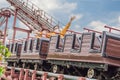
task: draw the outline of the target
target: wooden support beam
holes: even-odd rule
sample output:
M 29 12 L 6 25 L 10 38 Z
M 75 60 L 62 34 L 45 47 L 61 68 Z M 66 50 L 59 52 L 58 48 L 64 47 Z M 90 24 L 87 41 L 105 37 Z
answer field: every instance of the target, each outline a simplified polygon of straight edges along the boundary
M 16 26 L 17 14 L 17 10 L 16 8 L 14 19 L 13 26 L 14 31 L 13 32 L 13 36 L 12 40 L 14 43 L 16 32 L 16 30 L 14 28 Z
M 22 28 L 15 27 L 13 28 L 19 31 L 30 33 L 31 33 L 31 30 L 22 29 Z

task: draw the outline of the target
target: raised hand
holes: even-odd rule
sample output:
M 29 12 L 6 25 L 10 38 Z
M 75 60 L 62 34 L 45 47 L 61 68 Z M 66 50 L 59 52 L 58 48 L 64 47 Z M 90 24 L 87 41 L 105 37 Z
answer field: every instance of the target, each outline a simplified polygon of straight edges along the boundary
M 77 17 L 73 16 L 72 16 L 70 20 L 71 21 L 72 21 Z

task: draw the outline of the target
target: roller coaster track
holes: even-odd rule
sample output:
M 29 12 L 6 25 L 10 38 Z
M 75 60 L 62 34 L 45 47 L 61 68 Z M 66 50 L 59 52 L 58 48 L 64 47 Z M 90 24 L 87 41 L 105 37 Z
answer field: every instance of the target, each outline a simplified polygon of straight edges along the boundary
M 75 76 L 71 76 L 62 74 L 58 74 L 47 72 L 34 70 L 21 68 L 9 67 L 7 67 L 5 73 L 3 77 L 8 79 L 11 80 L 97 80 L 95 79 L 90 79 L 83 77 Z
M 7 34 L 6 33 L 7 29 L 8 19 L 11 15 L 11 13 L 8 9 L 7 11 L 6 8 L 1 8 L 0 11 L 0 26 L 1 28 L 4 23 L 5 25 L 4 32 L 3 30 L 1 31 L 0 29 L 0 41 L 4 43 L 5 43 L 5 38 Z
M 49 15 L 45 12 L 39 8 L 34 4 L 29 1 L 27 3 L 26 0 L 7 0 L 11 5 L 15 7 L 14 13 L 17 11 L 18 16 L 16 17 L 19 17 L 20 20 L 24 20 L 24 23 L 26 23 L 30 25 L 31 30 L 37 30 L 42 31 L 40 30 L 46 29 L 50 31 L 52 31 L 54 26 L 59 25 L 61 25 L 58 23 L 60 22 L 56 20 L 51 16 Z
M 1 10 L 0 8 L 0 28 L 6 21 L 7 17 L 10 17 L 10 11 L 5 9 L 6 8 L 2 8 Z

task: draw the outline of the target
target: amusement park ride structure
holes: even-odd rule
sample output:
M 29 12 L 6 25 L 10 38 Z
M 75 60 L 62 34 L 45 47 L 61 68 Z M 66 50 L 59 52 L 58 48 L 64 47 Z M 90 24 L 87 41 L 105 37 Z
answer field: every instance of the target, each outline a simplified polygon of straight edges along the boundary
M 59 29 L 62 25 L 61 23 L 45 12 L 37 7 L 32 3 L 29 1 L 25 2 L 25 0 L 7 0 L 14 8 L 15 9 L 9 8 L 2 8 L 0 11 L 0 21 L 1 19 L 0 26 L 4 25 L 5 23 L 5 27 L 3 31 L 0 31 L 0 38 L 3 42 L 4 45 L 5 43 L 7 32 L 8 20 L 12 15 L 14 16 L 13 29 L 13 37 L 11 41 L 5 46 L 13 53 L 11 57 L 7 59 L 8 63 L 8 66 L 20 67 L 34 69 L 53 72 L 56 73 L 60 73 L 73 75 L 77 75 L 86 76 L 90 78 L 95 77 L 95 78 L 99 78 L 101 80 L 116 79 L 116 75 L 119 75 L 119 79 L 118 80 L 120 79 L 120 50 L 119 51 L 120 45 L 120 36 L 115 34 L 111 33 L 112 30 L 120 31 L 119 29 L 113 28 L 108 26 L 104 26 L 110 30 L 107 32 L 101 32 L 86 28 L 83 29 L 89 31 L 86 33 L 82 33 L 69 30 L 68 29 L 70 25 L 65 30 L 64 34 L 54 32 L 57 35 L 50 35 L 50 38 L 46 38 L 38 37 L 40 38 L 32 37 L 31 38 L 30 33 L 36 31 L 36 33 L 39 33 L 45 30 L 49 32 L 53 32 L 55 26 L 57 25 Z M 15 40 L 16 32 L 16 31 L 20 31 L 28 33 L 27 38 L 20 40 Z M 16 19 L 18 19 L 23 23 L 30 29 L 28 30 L 21 28 L 16 27 Z M 66 31 L 72 33 L 70 34 L 66 34 L 65 35 Z M 101 34 L 99 35 L 101 36 L 96 36 L 95 33 Z M 59 37 L 62 35 L 64 35 L 64 38 Z M 76 36 L 79 34 L 81 36 Z M 45 35 L 47 34 L 42 34 Z
M 2 42 L 5 43 L 5 39 L 7 35 L 6 32 L 7 34 L 6 30 L 7 31 L 8 22 L 8 18 L 11 16 L 11 12 L 8 10 L 6 10 L 0 9 L 0 19 L 2 19 L 0 23 L 0 27 L 1 26 L 5 23 L 4 35 L 2 31 L 0 31 L 0 40 L 4 41 Z
M 58 29 L 61 25 L 62 26 L 64 25 L 58 21 L 51 16 L 47 14 L 47 13 L 40 9 L 35 5 L 32 3 L 27 1 L 27 3 L 23 2 L 23 0 L 17 0 L 19 1 L 15 0 L 7 0 L 11 5 L 15 7 L 15 9 L 10 8 L 6 8 L 6 9 L 7 10 L 11 13 L 9 14 L 14 16 L 14 19 L 13 26 L 14 32 L 12 41 L 15 39 L 16 31 L 20 31 L 25 32 L 28 34 L 27 38 L 31 37 L 30 36 L 30 34 L 33 30 L 34 33 L 34 31 L 39 32 L 45 30 L 49 32 L 53 32 L 55 26 L 56 27 L 57 25 Z M 29 28 L 29 30 L 27 30 L 20 28 L 16 27 L 16 20 L 17 18 Z M 4 10 L 5 10 L 5 8 L 3 8 L 2 7 L 1 12 Z M 74 31 L 72 31 L 67 29 L 67 31 L 72 32 Z M 3 22 L 3 20 L 1 23 L 2 26 Z M 57 34 L 59 34 L 58 32 Z M 2 17 L 2 14 L 1 15 Z
M 14 17 L 13 28 L 14 32 L 12 40 L 13 42 L 15 39 L 16 31 L 20 31 L 25 32 L 28 34 L 27 38 L 31 37 L 30 36 L 30 34 L 33 30 L 34 33 L 34 31 L 39 32 L 45 30 L 50 31 L 48 32 L 53 32 L 55 26 L 58 26 L 59 29 L 61 25 L 62 26 L 64 25 L 58 21 L 51 16 L 47 14 L 47 13 L 40 9 L 34 4 L 31 2 L 27 0 L 7 0 L 11 5 L 15 7 L 15 9 L 9 8 L 1 8 L 0 11 L 0 20 L 1 18 L 0 26 L 3 26 L 1 25 L 6 24 L 5 27 L 4 32 L 4 39 L 3 37 L 3 35 L 1 36 L 2 41 L 5 41 L 5 39 L 7 33 L 6 34 L 8 23 L 8 17 L 9 19 L 12 14 Z M 28 30 L 21 28 L 16 27 L 16 20 L 17 18 L 29 28 L 29 30 Z M 119 29 L 114 28 L 106 26 L 104 27 L 109 29 L 109 33 L 110 32 L 113 30 L 120 31 Z M 101 34 L 102 32 L 97 31 L 86 28 L 83 29 L 86 30 L 89 32 L 94 32 L 99 33 Z M 70 31 L 68 27 L 67 32 L 69 32 L 78 34 L 82 34 L 80 32 L 76 32 L 71 30 Z M 56 34 L 61 34 L 58 32 L 56 32 Z M 3 33 L 2 34 L 3 30 L 2 32 L 1 30 L 2 35 Z M 28 2 L 23 2 L 26 1 Z M 44 35 L 46 35 L 45 33 Z

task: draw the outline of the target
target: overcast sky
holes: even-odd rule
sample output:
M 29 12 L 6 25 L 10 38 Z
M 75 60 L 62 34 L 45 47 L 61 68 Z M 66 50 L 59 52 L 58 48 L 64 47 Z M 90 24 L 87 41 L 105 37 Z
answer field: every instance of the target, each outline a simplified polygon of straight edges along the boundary
M 52 16 L 56 18 L 56 19 L 60 21 L 64 24 L 66 24 L 71 16 L 75 15 L 76 16 L 76 20 L 74 20 L 71 27 L 69 28 L 76 31 L 81 31 L 79 32 L 83 31 L 83 27 L 85 27 L 96 30 L 101 31 L 105 30 L 104 26 L 106 25 L 115 27 L 119 29 L 120 29 L 120 0 L 29 0 L 31 1 L 35 4 L 40 8 L 48 13 Z M 6 0 L 0 0 L 0 8 L 6 7 L 10 6 Z M 12 28 L 12 25 L 8 26 L 10 27 L 11 26 Z M 19 25 L 20 26 L 21 26 L 20 22 Z

